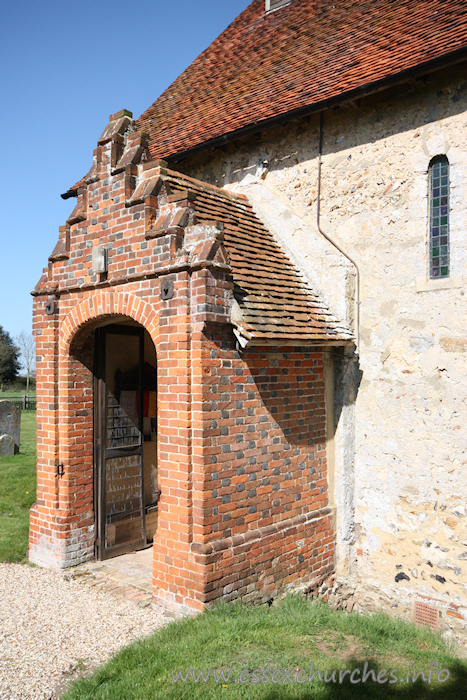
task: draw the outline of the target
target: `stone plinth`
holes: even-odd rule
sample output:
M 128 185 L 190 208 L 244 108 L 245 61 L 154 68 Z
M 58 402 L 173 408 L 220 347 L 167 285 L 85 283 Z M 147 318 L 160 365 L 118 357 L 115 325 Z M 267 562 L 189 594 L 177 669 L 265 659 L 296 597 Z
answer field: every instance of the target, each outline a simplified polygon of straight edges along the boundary
M 19 452 L 20 438 L 21 410 L 19 406 L 7 401 L 0 401 L 0 436 L 10 436 L 14 442 L 14 453 Z

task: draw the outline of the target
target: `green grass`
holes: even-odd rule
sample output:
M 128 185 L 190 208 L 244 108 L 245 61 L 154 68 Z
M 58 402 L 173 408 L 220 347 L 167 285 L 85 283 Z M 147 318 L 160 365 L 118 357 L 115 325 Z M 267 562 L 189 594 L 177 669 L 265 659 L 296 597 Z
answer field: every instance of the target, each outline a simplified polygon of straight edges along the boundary
M 467 665 L 454 657 L 439 636 L 383 615 L 363 616 L 334 611 L 325 604 L 290 596 L 273 607 L 223 604 L 196 617 L 172 623 L 151 636 L 127 647 L 89 677 L 73 682 L 64 696 L 64 700 L 106 699 L 110 700 L 185 699 L 243 698 L 264 700 L 381 698 L 458 700 L 467 685 Z M 22 561 L 27 550 L 28 512 L 35 499 L 35 412 L 22 412 L 21 451 L 17 456 L 0 458 L 0 561 Z M 320 682 L 316 676 L 312 682 L 300 683 L 285 682 L 284 672 L 306 668 L 305 679 L 311 666 L 339 679 L 339 671 L 358 668 L 362 671 L 365 665 L 376 674 L 396 669 L 397 684 L 377 683 L 370 677 L 366 683 L 350 684 L 348 673 L 341 684 Z M 171 670 L 176 673 L 214 669 L 225 674 L 222 678 L 211 676 L 207 682 L 175 682 Z M 260 679 L 264 671 L 270 679 L 275 668 L 277 682 L 240 683 L 237 679 L 243 671 L 251 679 Z M 420 676 L 415 683 L 407 682 L 407 673 L 422 672 L 427 677 L 432 663 L 436 663 L 430 685 Z M 449 679 L 441 684 L 436 677 L 440 669 L 449 670 Z
M 467 678 L 467 666 L 451 654 L 441 638 L 424 629 L 420 629 L 384 615 L 364 616 L 333 611 L 326 604 L 289 596 L 274 607 L 249 607 L 236 604 L 220 605 L 197 617 L 172 623 L 151 636 L 127 647 L 87 678 L 81 678 L 70 685 L 62 700 L 129 699 L 163 698 L 184 699 L 253 698 L 286 700 L 312 698 L 411 698 L 418 700 L 428 698 L 452 699 L 461 697 Z M 321 682 L 317 679 L 304 683 L 285 682 L 284 670 L 303 668 L 308 675 L 311 663 L 323 673 L 341 670 L 363 668 L 365 661 L 376 676 L 384 670 L 397 669 L 398 683 L 382 684 L 369 680 L 364 684 L 351 684 L 347 675 L 342 684 Z M 185 673 L 192 669 L 207 672 L 210 668 L 224 672 L 224 677 L 203 682 L 174 682 L 171 669 Z M 266 669 L 271 679 L 272 669 L 277 669 L 276 683 L 241 683 L 236 680 L 244 668 L 252 676 L 256 669 Z M 430 664 L 438 662 L 430 685 L 420 677 L 415 683 L 406 683 L 407 672 L 422 671 L 428 676 Z M 450 678 L 444 683 L 437 682 L 439 669 L 448 669 Z M 230 679 L 225 675 L 231 668 L 232 672 Z
M 25 387 L 21 387 L 17 389 L 8 388 L 2 391 L 0 389 L 0 400 L 6 400 L 11 397 L 15 397 L 22 396 L 26 394 L 31 398 L 35 398 L 36 394 L 36 388 L 34 387 L 30 388 L 29 392 L 27 392 Z
M 36 499 L 36 411 L 27 411 L 21 413 L 21 437 L 20 452 L 12 457 L 0 457 L 0 561 L 14 562 L 24 560 L 28 546 L 29 509 Z

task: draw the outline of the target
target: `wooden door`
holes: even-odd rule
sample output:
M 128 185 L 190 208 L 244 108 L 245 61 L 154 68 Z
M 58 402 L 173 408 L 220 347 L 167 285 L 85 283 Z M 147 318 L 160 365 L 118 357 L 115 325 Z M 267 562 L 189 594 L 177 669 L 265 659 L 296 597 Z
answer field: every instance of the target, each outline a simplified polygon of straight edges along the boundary
M 143 329 L 129 326 L 110 325 L 97 330 L 96 335 L 95 429 L 94 453 L 95 471 L 96 549 L 97 559 L 104 559 L 145 547 L 147 543 L 145 527 L 143 451 L 143 372 L 144 358 Z

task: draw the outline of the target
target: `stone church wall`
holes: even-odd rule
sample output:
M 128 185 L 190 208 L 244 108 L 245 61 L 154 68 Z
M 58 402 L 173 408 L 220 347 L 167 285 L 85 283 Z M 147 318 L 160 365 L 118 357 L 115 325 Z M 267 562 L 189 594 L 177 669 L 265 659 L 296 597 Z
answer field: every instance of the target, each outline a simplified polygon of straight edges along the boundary
M 465 90 L 460 69 L 450 69 L 324 114 L 320 226 L 360 267 L 360 309 L 359 346 L 355 355 L 335 355 L 329 381 L 335 381 L 335 435 L 331 435 L 329 462 L 335 464 L 333 479 L 336 511 L 337 585 L 331 596 L 337 602 L 339 587 L 345 581 L 346 606 L 361 609 L 386 608 L 410 618 L 415 600 L 421 600 L 437 609 L 439 628 L 459 635 L 467 614 L 465 584 L 467 555 L 465 474 L 463 463 L 465 412 L 464 353 L 466 348 L 463 274 L 467 252 L 465 240 L 466 157 Z M 260 134 L 177 164 L 177 168 L 194 176 L 245 193 L 264 222 L 286 246 L 301 270 L 317 287 L 339 317 L 356 327 L 355 271 L 351 263 L 323 238 L 317 227 L 319 116 L 311 117 L 265 130 Z M 450 163 L 450 279 L 428 280 L 428 169 L 431 158 L 445 153 Z M 346 303 L 338 305 L 344 288 Z

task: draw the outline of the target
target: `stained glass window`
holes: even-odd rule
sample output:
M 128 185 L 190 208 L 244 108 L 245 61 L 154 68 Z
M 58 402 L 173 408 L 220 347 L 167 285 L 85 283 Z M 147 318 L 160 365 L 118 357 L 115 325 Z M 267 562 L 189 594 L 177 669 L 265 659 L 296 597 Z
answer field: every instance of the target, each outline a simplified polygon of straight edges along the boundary
M 431 161 L 429 169 L 429 178 L 430 236 L 429 245 L 430 267 L 430 279 L 436 279 L 449 277 L 449 162 L 445 156 L 438 156 Z

